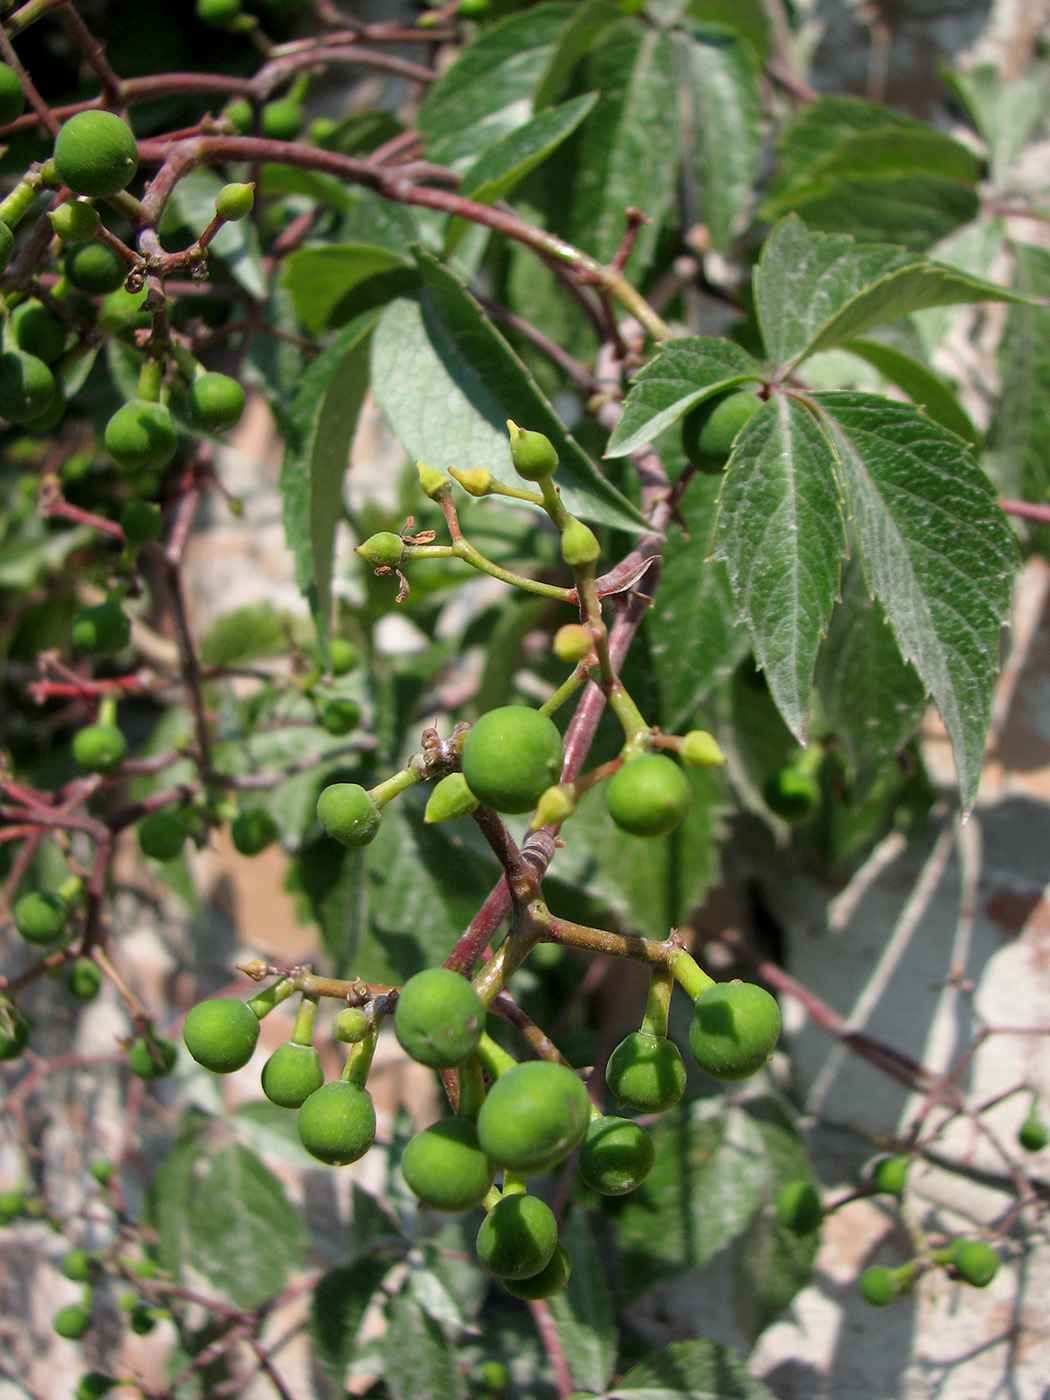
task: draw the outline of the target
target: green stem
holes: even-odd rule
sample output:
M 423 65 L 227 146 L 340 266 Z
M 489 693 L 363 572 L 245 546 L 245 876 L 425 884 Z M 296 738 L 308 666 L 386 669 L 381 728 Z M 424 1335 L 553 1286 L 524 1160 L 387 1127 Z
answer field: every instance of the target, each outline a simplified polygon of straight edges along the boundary
M 479 571 L 517 588 L 556 600 L 571 603 L 576 601 L 575 591 L 520 575 L 496 565 L 487 559 L 462 536 L 447 550 Z M 408 546 L 405 551 L 406 557 L 411 557 L 411 551 L 418 547 Z M 445 548 L 445 547 L 425 547 L 421 548 Z
M 459 1116 L 476 1119 L 484 1099 L 485 1093 L 484 1076 L 480 1060 L 476 1054 L 459 1066 L 459 1095 L 457 1112 Z
M 510 1054 L 495 1042 L 487 1032 L 483 1032 L 476 1049 L 476 1058 L 491 1080 L 495 1080 L 502 1074 L 514 1067 L 517 1063 Z
M 493 1185 L 483 1199 L 481 1204 L 486 1213 L 492 1210 L 497 1203 L 502 1199 L 502 1193 L 499 1188 Z
M 672 956 L 669 964 L 672 974 L 692 1000 L 696 1001 L 702 993 L 715 984 L 714 980 L 702 969 L 685 949 L 679 948 Z
M 290 1042 L 298 1046 L 311 1046 L 318 1004 L 318 998 L 304 994 L 298 1010 Z
M 551 716 L 576 693 L 589 679 L 587 666 L 585 662 L 581 662 L 555 692 L 539 707 L 541 712 Z
M 148 356 L 141 366 L 138 384 L 138 398 L 153 402 L 159 401 L 161 384 L 161 366 L 158 360 Z
M 365 1087 L 377 1044 L 379 1026 L 378 1022 L 370 1026 L 363 1039 L 352 1048 L 341 1076 L 344 1081 L 361 1088 Z
M 284 977 L 269 988 L 265 989 L 249 1000 L 247 1004 L 260 1020 L 282 1002 L 292 995 L 295 990 L 295 984 L 292 978 Z
M 15 187 L 0 203 L 0 220 L 7 224 L 13 230 L 32 207 L 40 193 L 41 183 L 39 173 L 31 171 L 26 173 Z
M 417 773 L 412 767 L 407 767 L 368 791 L 369 795 L 376 804 L 380 808 L 422 780 L 421 774 Z
M 115 696 L 111 694 L 103 697 L 99 704 L 97 721 L 99 725 L 110 726 L 115 725 L 117 714 L 117 701 Z
M 666 1037 L 668 1030 L 668 1021 L 671 996 L 675 980 L 674 975 L 669 967 L 658 967 L 651 971 L 646 1006 L 641 1026 L 642 1033 L 658 1037 Z
M 527 1179 L 524 1173 L 505 1171 L 503 1176 L 502 1189 L 503 1196 L 512 1195 L 522 1195 L 527 1194 Z

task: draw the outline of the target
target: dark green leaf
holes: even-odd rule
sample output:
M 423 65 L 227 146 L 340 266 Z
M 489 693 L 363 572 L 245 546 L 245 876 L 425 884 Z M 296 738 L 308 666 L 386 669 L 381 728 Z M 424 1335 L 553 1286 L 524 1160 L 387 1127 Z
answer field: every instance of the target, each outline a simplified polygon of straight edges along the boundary
M 319 172 L 282 165 L 264 165 L 261 171 L 257 199 L 269 196 L 289 195 L 307 198 L 316 203 L 327 205 L 344 213 L 349 211 L 355 203 L 355 192 L 353 188 L 335 177 Z
M 989 435 L 997 481 L 1004 494 L 1044 504 L 1050 484 L 1050 307 L 1025 305 L 1012 308 L 999 353 L 1003 396 Z M 1027 295 L 1050 298 L 1050 254 L 1045 249 L 1015 244 L 1016 286 Z
M 324 247 L 297 249 L 286 259 L 281 280 L 292 296 L 298 316 L 311 335 L 320 336 L 327 328 L 337 307 L 361 284 L 381 273 L 410 268 L 409 261 L 398 253 L 383 248 L 360 245 L 328 245 Z
M 320 1279 L 311 1296 L 308 1328 L 315 1360 L 335 1386 L 342 1387 L 347 1366 L 353 1357 L 358 1330 L 376 1290 L 391 1267 L 393 1261 L 367 1256 L 350 1265 L 329 1271 Z
M 572 1259 L 572 1271 L 567 1289 L 551 1298 L 549 1305 L 574 1385 L 596 1393 L 603 1391 L 613 1374 L 617 1350 L 617 1340 L 612 1303 L 603 1268 L 593 1241 L 585 1212 L 576 1209 L 561 1230 L 561 1241 Z
M 731 30 L 750 45 L 759 61 L 765 61 L 770 45 L 770 26 L 769 13 L 763 0 L 734 0 L 733 5 L 727 5 L 725 0 L 690 0 L 684 7 L 684 16 L 705 25 L 717 25 Z
M 904 392 L 937 423 L 959 436 L 972 447 L 978 444 L 979 434 L 950 387 L 923 364 L 894 346 L 875 341 L 859 339 L 845 342 L 843 348 L 863 359 Z
M 575 5 L 572 16 L 559 35 L 545 71 L 534 93 L 534 102 L 537 112 L 557 99 L 563 91 L 577 65 L 605 30 L 623 18 L 621 8 L 609 0 L 584 0 Z
M 696 1340 L 676 1343 L 628 1370 L 607 1395 L 607 1400 L 665 1400 L 774 1400 L 773 1393 L 761 1383 L 750 1376 L 742 1360 L 729 1348 L 713 1341 Z
M 438 1325 L 426 1315 L 411 1294 L 402 1291 L 392 1302 L 388 1311 L 388 1328 L 384 1343 L 386 1384 L 394 1400 L 463 1400 L 465 1390 L 452 1347 Z

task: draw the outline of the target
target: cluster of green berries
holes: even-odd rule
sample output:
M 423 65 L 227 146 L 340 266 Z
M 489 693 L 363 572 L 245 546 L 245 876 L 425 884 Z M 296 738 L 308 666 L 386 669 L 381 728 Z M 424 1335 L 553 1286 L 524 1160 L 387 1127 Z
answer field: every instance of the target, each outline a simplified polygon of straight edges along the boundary
M 999 1268 L 1000 1256 L 994 1248 L 984 1240 L 958 1239 L 933 1255 L 932 1263 L 945 1268 L 952 1277 L 973 1287 L 984 1288 L 992 1282 Z M 873 1305 L 884 1306 L 906 1293 L 923 1267 L 918 1261 L 910 1261 L 895 1268 L 883 1265 L 871 1265 L 862 1272 L 857 1285 L 863 1298 Z

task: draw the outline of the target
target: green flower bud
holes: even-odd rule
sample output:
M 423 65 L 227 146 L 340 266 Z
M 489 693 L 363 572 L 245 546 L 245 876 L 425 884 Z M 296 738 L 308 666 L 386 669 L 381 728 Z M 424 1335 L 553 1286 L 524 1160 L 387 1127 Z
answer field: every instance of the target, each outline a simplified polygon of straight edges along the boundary
M 534 816 L 530 824 L 530 830 L 540 830 L 543 826 L 559 824 L 572 815 L 576 809 L 576 801 L 571 789 L 561 785 L 554 785 L 544 791 L 537 802 Z
M 356 547 L 356 552 L 377 568 L 396 568 L 401 562 L 404 551 L 404 542 L 400 535 L 385 530 L 370 537 Z
M 507 424 L 510 437 L 512 462 L 518 474 L 527 480 L 540 482 L 551 476 L 557 467 L 559 458 L 549 438 L 539 432 L 521 429 L 509 419 Z
M 588 526 L 574 517 L 570 517 L 563 532 L 561 541 L 562 553 L 565 562 L 573 568 L 594 563 L 601 556 L 601 549 L 598 540 Z
M 437 500 L 450 488 L 450 479 L 445 473 L 417 461 L 416 465 L 421 488 L 429 498 Z
M 483 468 L 472 468 L 468 469 L 450 468 L 449 473 L 467 493 L 476 498 L 482 497 L 490 493 L 493 479 L 491 472 Z
M 553 641 L 553 652 L 563 662 L 575 664 L 589 656 L 594 648 L 593 638 L 588 628 L 579 623 L 564 624 L 555 634 Z
M 218 217 L 231 222 L 241 220 L 251 213 L 254 206 L 255 187 L 253 183 L 230 183 L 221 188 L 215 199 L 215 208 Z
M 74 199 L 51 211 L 48 216 L 55 234 L 66 243 L 78 243 L 87 242 L 94 238 L 100 222 L 100 217 L 94 206 L 81 199 Z
M 457 819 L 471 814 L 479 805 L 478 800 L 470 790 L 462 773 L 453 773 L 440 780 L 431 793 L 424 814 L 424 823 L 431 824 Z
M 704 730 L 691 730 L 683 737 L 678 750 L 681 761 L 690 767 L 701 768 L 725 764 L 725 757 L 713 735 Z

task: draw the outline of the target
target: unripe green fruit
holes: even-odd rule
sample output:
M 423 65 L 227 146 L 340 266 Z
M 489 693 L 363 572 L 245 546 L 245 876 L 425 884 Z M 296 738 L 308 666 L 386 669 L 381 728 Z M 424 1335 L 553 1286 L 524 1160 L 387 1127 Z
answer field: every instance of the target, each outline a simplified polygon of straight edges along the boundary
M 882 1157 L 873 1164 L 870 1179 L 873 1192 L 889 1194 L 899 1197 L 904 1193 L 910 1160 L 907 1156 L 899 1155 Z
M 0 219 L 0 273 L 6 268 L 13 254 L 15 242 L 13 233 L 7 223 Z
M 67 327 L 43 303 L 30 298 L 14 309 L 10 322 L 18 348 L 50 365 L 61 356 L 67 339 Z
M 201 23 L 209 27 L 222 30 L 228 29 L 235 24 L 242 12 L 241 0 L 196 0 L 195 16 Z
M 374 1104 L 366 1089 L 343 1080 L 338 1080 L 321 1087 L 305 1101 L 299 1111 L 298 1128 L 303 1147 L 315 1157 L 329 1165 L 346 1165 L 364 1156 L 374 1141 L 376 1126 Z
M 333 1022 L 333 1035 L 339 1042 L 350 1044 L 359 1043 L 368 1032 L 371 1023 L 367 1013 L 359 1007 L 346 1007 L 338 1013 Z
M 703 768 L 720 765 L 725 762 L 725 757 L 713 735 L 704 730 L 691 730 L 683 737 L 678 752 L 683 763 L 690 767 Z
M 816 775 L 810 771 L 793 766 L 787 766 L 768 778 L 763 786 L 763 797 L 769 807 L 775 814 L 792 823 L 800 823 L 808 820 L 815 814 L 820 802 L 820 786 Z
M 215 198 L 216 215 L 230 222 L 238 221 L 248 216 L 254 208 L 255 186 L 250 183 L 231 183 L 222 187 Z M 239 5 L 240 0 L 233 0 Z
M 45 945 L 54 941 L 64 932 L 68 917 L 68 905 L 58 894 L 42 891 L 33 891 L 19 898 L 13 909 L 15 927 L 23 939 L 35 945 Z
M 70 970 L 67 979 L 67 986 L 72 995 L 79 1001 L 89 1001 L 94 999 L 101 989 L 102 975 L 96 964 L 89 958 L 78 958 Z
M 491 1360 L 483 1362 L 479 1369 L 479 1380 L 486 1391 L 500 1393 L 505 1391 L 509 1385 L 510 1377 L 507 1367 L 501 1362 Z
M 76 198 L 49 212 L 48 216 L 55 234 L 66 243 L 82 243 L 94 239 L 101 218 L 94 206 Z
M 238 998 L 211 998 L 192 1007 L 186 1016 L 183 1029 L 183 1039 L 193 1059 L 214 1073 L 232 1073 L 247 1064 L 255 1049 L 260 1029 L 259 1019 L 252 1008 Z
M 543 792 L 559 780 L 564 759 L 562 739 L 553 721 L 540 711 L 520 706 L 503 706 L 488 712 L 477 721 L 466 736 L 462 753 L 462 771 L 469 787 L 480 802 L 498 812 L 519 813 L 531 810 Z
M 64 270 L 71 284 L 79 290 L 92 295 L 103 295 L 114 292 L 123 285 L 130 271 L 129 265 L 112 249 L 98 240 L 75 245 L 67 252 L 64 262 Z
M 401 1046 L 414 1061 L 435 1068 L 448 1068 L 459 1065 L 475 1051 L 485 1025 L 486 1009 L 471 983 L 464 977 L 448 969 L 435 968 L 422 971 L 408 980 L 399 995 L 394 1018 L 395 1033 Z
M 651 1135 L 640 1124 L 615 1116 L 604 1116 L 591 1119 L 580 1147 L 579 1166 L 581 1178 L 592 1189 L 602 1195 L 617 1196 L 632 1191 L 645 1180 L 655 1163 L 655 1145 Z
M 684 1091 L 686 1079 L 685 1065 L 678 1047 L 667 1038 L 639 1031 L 630 1034 L 612 1051 L 606 1070 L 606 1083 L 619 1105 L 641 1112 L 657 1113 L 666 1111 L 678 1101 Z
M 231 824 L 231 839 L 236 850 L 241 854 L 249 857 L 257 855 L 276 840 L 279 834 L 275 819 L 263 808 L 250 808 L 239 812 Z
M 57 391 L 53 373 L 42 360 L 21 350 L 8 350 L 0 355 L 0 415 L 12 423 L 21 426 L 41 417 L 52 405 Z
M 76 1248 L 67 1252 L 60 1264 L 60 1270 L 67 1279 L 74 1282 L 88 1282 L 94 1270 L 94 1262 L 88 1251 L 80 1248 Z
M 320 147 L 326 147 L 339 132 L 339 123 L 332 119 L 321 117 L 311 121 L 308 128 L 308 136 L 311 143 Z
M 899 1291 L 895 1271 L 887 1266 L 873 1265 L 863 1271 L 858 1282 L 859 1289 L 863 1297 L 870 1303 L 877 1306 L 884 1306 L 894 1299 Z
M 1000 1261 L 998 1253 L 989 1245 L 983 1241 L 975 1240 L 955 1240 L 951 1247 L 950 1261 L 957 1275 L 964 1281 L 972 1286 L 982 1288 L 989 1285 L 997 1272 Z
M 261 124 L 263 136 L 269 139 L 279 141 L 294 141 L 301 130 L 304 120 L 304 111 L 300 103 L 291 98 L 281 98 L 265 104 L 261 112 Z
M 62 126 L 55 141 L 54 160 L 60 180 L 76 193 L 96 197 L 109 197 L 126 188 L 136 173 L 138 165 L 138 153 L 135 138 L 129 127 L 115 114 L 100 110 L 90 110 L 76 114 Z
M 484 1151 L 497 1164 L 510 1171 L 529 1173 L 546 1171 L 568 1156 L 584 1137 L 591 1115 L 590 1099 L 581 1080 L 567 1066 L 544 1061 L 531 1061 L 517 1065 L 500 1076 L 489 1089 L 478 1116 L 479 1140 Z
M 80 1340 L 91 1327 L 92 1317 L 90 1310 L 81 1304 L 70 1304 L 58 1310 L 52 1320 L 53 1330 L 61 1337 L 71 1340 Z
M 558 455 L 549 438 L 537 431 L 522 430 L 515 425 L 510 425 L 511 455 L 516 472 L 525 479 L 538 482 L 550 477 L 558 465 Z
M 731 453 L 735 438 L 747 422 L 762 407 L 762 401 L 752 392 L 737 390 L 704 401 L 688 412 L 682 421 L 682 447 L 687 460 L 704 472 L 718 473 L 723 470 Z
M 164 810 L 151 813 L 140 822 L 137 831 L 139 845 L 143 854 L 159 861 L 173 860 L 181 854 L 186 837 L 186 830 L 181 820 L 174 812 Z
M 770 1058 L 780 1034 L 781 1018 L 776 1000 L 764 989 L 750 983 L 732 981 L 711 986 L 702 993 L 695 1004 L 689 1034 L 690 1051 L 702 1069 L 718 1080 L 742 1080 L 758 1071 Z
M 1046 1125 L 1033 1113 L 1024 1121 L 1018 1132 L 1018 1142 L 1025 1151 L 1034 1153 L 1042 1150 L 1050 1139 Z
M 24 111 L 26 99 L 21 82 L 16 72 L 7 63 L 0 63 L 0 127 L 4 127 L 15 121 Z
M 7 1191 L 0 1194 L 0 1224 L 8 1224 L 22 1214 L 25 1206 L 25 1194 L 20 1191 Z
M 321 722 L 326 731 L 333 736 L 341 736 L 351 732 L 360 725 L 360 707 L 351 699 L 344 697 L 336 697 L 326 702 L 322 711 Z
M 246 135 L 252 131 L 255 123 L 254 109 L 249 101 L 245 98 L 237 98 L 230 102 L 224 109 L 222 115 L 235 129 L 239 134 Z
M 120 525 L 129 546 L 138 547 L 156 540 L 161 533 L 163 526 L 163 515 L 160 507 L 151 502 L 140 500 L 131 500 L 126 503 L 121 512 Z
M 325 1082 L 319 1055 L 314 1047 L 288 1042 L 279 1046 L 268 1059 L 262 1070 L 261 1086 L 266 1097 L 279 1106 L 298 1109 L 312 1093 L 316 1092 Z
M 561 545 L 563 559 L 569 566 L 574 568 L 593 563 L 601 556 L 601 549 L 597 538 L 588 526 L 574 517 L 570 517 L 562 534 Z
M 683 770 L 670 758 L 662 754 L 646 754 L 628 761 L 611 777 L 607 789 L 609 814 L 616 825 L 633 835 L 649 837 L 665 834 L 679 825 L 688 811 L 691 800 L 691 791 Z
M 375 838 L 380 826 L 380 810 L 366 790 L 358 784 L 338 783 L 327 786 L 320 794 L 317 805 L 317 816 L 326 833 L 348 847 L 365 846 Z
M 0 1002 L 0 1062 L 16 1059 L 22 1052 L 28 1043 L 31 1027 L 30 1022 L 17 1008 L 7 1002 Z
M 570 1256 L 564 1247 L 559 1242 L 549 1262 L 539 1273 L 523 1279 L 503 1279 L 504 1287 L 515 1297 L 528 1301 L 535 1301 L 548 1298 L 564 1289 L 568 1284 L 572 1268 Z
M 566 624 L 559 628 L 553 639 L 552 648 L 559 660 L 574 664 L 587 658 L 594 649 L 594 641 L 590 630 L 581 624 Z
M 329 649 L 330 662 L 332 673 L 336 676 L 342 676 L 352 670 L 358 663 L 358 655 L 357 650 L 352 643 L 341 637 L 331 638 Z
M 431 824 L 457 819 L 471 814 L 478 806 L 478 800 L 471 791 L 462 773 L 453 773 L 440 780 L 435 786 L 428 800 L 424 814 L 424 823 Z
M 822 1223 L 824 1213 L 819 1195 L 811 1182 L 799 1180 L 787 1183 L 777 1191 L 774 1201 L 774 1206 L 778 1220 L 782 1226 L 799 1236 L 810 1234 Z
M 372 535 L 356 547 L 356 551 L 375 568 L 395 568 L 400 565 L 404 552 L 404 541 L 401 536 L 389 531 L 384 531 Z
M 116 725 L 96 724 L 83 727 L 73 738 L 72 748 L 75 761 L 88 772 L 107 774 L 115 772 L 122 764 L 126 756 L 128 747 L 126 739 Z
M 463 1213 L 480 1205 L 493 1183 L 493 1165 L 479 1145 L 476 1125 L 469 1118 L 457 1117 L 439 1121 L 416 1135 L 406 1146 L 401 1163 L 405 1181 L 424 1206 L 450 1213 Z
M 158 1319 L 156 1310 L 147 1303 L 139 1302 L 131 1309 L 128 1318 L 130 1329 L 137 1335 L 142 1336 L 149 1335 L 154 1329 Z
M 139 1035 L 133 1042 L 128 1051 L 128 1066 L 137 1077 L 147 1081 L 156 1080 L 169 1074 L 174 1067 L 177 1057 L 177 1048 L 174 1042 L 162 1037 Z
M 104 435 L 105 446 L 119 466 L 128 470 L 160 469 L 168 465 L 174 456 L 177 448 L 177 433 L 170 411 L 166 405 L 148 400 L 136 399 L 121 406 L 107 423 Z
M 186 398 L 186 406 L 191 421 L 200 428 L 215 433 L 226 431 L 238 423 L 243 413 L 245 405 L 245 394 L 240 384 L 230 376 L 215 372 L 206 372 L 197 377 L 190 386 Z
M 551 1209 L 536 1197 L 525 1194 L 506 1195 L 490 1210 L 478 1231 L 476 1249 L 480 1263 L 490 1272 L 504 1279 L 520 1279 L 535 1276 L 549 1263 L 557 1246 L 557 1223 Z
M 74 649 L 86 655 L 110 655 L 122 650 L 129 644 L 131 633 L 130 621 L 117 602 L 107 601 L 84 609 L 73 618 L 70 628 L 70 640 Z
M 93 1371 L 84 1374 L 80 1379 L 74 1392 L 74 1400 L 99 1400 L 113 1389 L 116 1383 L 115 1379 L 97 1371 Z

